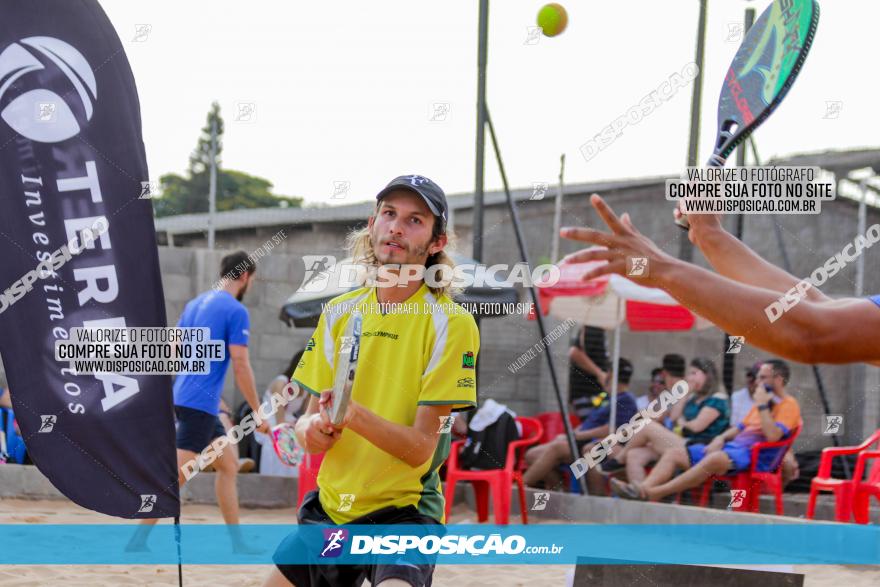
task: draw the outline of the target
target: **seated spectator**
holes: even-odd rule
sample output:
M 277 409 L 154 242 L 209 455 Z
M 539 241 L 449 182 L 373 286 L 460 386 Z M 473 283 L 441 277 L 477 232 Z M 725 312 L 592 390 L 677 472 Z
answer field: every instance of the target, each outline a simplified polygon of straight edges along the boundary
M 529 449 L 524 456 L 529 467 L 523 477 L 526 485 L 537 488 L 542 483 L 545 488 L 555 488 L 561 484 L 561 476 L 557 469 L 559 465 L 573 462 L 575 458 L 571 453 L 566 435 L 561 433 L 552 441 Z M 595 408 L 579 426 L 575 434 L 579 455 L 585 446 L 608 435 L 610 418 L 610 400 L 606 397 L 599 406 Z M 637 412 L 635 399 L 628 389 L 633 370 L 632 364 L 627 359 L 621 358 L 618 365 L 618 386 L 615 422 L 617 426 L 629 421 Z M 605 384 L 606 389 L 610 391 L 611 373 L 598 370 L 597 374 Z
M 686 360 L 682 355 L 676 354 L 666 354 L 662 359 L 662 375 L 664 379 L 665 390 L 671 390 L 675 384 L 684 379 L 686 367 Z
M 664 390 L 664 385 L 665 379 L 662 374 L 663 370 L 662 367 L 657 367 L 651 371 L 651 380 L 648 393 L 640 396 L 635 397 L 638 410 L 644 409 L 652 401 L 656 400 L 659 396 L 660 392 Z
M 706 445 L 696 444 L 666 451 L 643 483 L 624 483 L 616 479 L 611 480 L 612 490 L 622 497 L 629 499 L 655 500 L 699 486 L 711 476 L 748 470 L 751 466 L 751 448 L 756 442 L 777 441 L 790 435 L 793 429 L 801 425 L 801 413 L 797 401 L 785 391 L 790 375 L 790 369 L 783 360 L 774 359 L 764 362 L 758 372 L 758 386 L 753 397 L 755 404 L 740 426 L 730 428 Z M 769 449 L 761 452 L 757 470 L 768 470 L 779 456 L 779 449 Z M 685 471 L 674 479 L 675 472 L 681 468 Z
M 760 361 L 746 369 L 746 386 L 733 392 L 731 396 L 731 424 L 735 426 L 744 420 L 744 419 L 753 406 L 752 396 L 757 386 L 757 374 L 761 365 Z
M 692 444 L 705 444 L 726 430 L 730 425 L 727 393 L 718 389 L 717 371 L 712 361 L 706 358 L 694 358 L 691 363 L 685 380 L 689 390 L 689 394 L 670 408 L 670 417 L 675 416 L 675 432 L 655 422 L 650 422 L 628 442 L 620 453 L 600 465 L 602 472 L 611 473 L 625 466 L 628 480 L 632 482 L 640 482 L 645 478 L 647 466 L 657 461 L 666 451 L 674 449 L 680 450 Z
M 757 373 L 761 366 L 760 360 L 746 371 L 746 387 L 734 392 L 731 397 L 731 424 L 735 426 L 743 421 L 753 405 L 752 397 L 757 387 Z M 784 486 L 799 477 L 799 466 L 793 451 L 788 451 L 785 456 L 782 465 L 782 482 Z

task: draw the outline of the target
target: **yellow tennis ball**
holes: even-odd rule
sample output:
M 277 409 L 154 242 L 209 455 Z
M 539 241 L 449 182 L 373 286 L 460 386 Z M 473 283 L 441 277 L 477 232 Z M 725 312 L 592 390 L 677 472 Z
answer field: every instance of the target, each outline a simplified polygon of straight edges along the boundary
M 566 9 L 558 3 L 551 3 L 542 7 L 539 12 L 537 18 L 537 24 L 542 29 L 544 36 L 553 37 L 559 35 L 566 29 L 568 19 Z

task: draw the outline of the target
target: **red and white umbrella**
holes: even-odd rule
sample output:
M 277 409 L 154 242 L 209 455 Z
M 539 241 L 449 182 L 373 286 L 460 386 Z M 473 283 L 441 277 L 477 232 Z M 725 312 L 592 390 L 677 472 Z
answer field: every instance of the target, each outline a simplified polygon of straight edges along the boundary
M 615 274 L 602 276 L 583 282 L 582 277 L 594 268 L 605 263 L 604 260 L 584 263 L 560 265 L 560 279 L 553 285 L 536 284 L 543 313 L 564 320 L 572 319 L 580 323 L 612 331 L 622 325 L 633 331 L 679 331 L 706 328 L 713 325 L 681 305 L 663 290 L 641 286 L 626 278 Z

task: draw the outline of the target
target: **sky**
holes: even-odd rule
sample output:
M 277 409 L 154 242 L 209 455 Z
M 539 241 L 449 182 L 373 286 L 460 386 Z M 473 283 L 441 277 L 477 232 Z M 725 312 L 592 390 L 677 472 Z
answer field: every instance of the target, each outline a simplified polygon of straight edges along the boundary
M 170 172 L 183 173 L 212 101 L 219 101 L 226 123 L 222 165 L 270 179 L 278 194 L 303 197 L 309 203 L 340 204 L 370 199 L 394 176 L 415 173 L 431 177 L 449 194 L 474 191 L 475 163 L 478 2 L 336 1 L 262 0 L 258 3 L 226 0 L 100 0 L 124 45 L 138 85 L 151 180 Z M 566 154 L 565 183 L 680 173 L 686 161 L 691 85 L 687 85 L 588 162 L 579 151 L 581 146 L 694 59 L 698 0 L 599 2 L 587 0 L 562 2 L 569 14 L 568 30 L 556 37 L 529 37 L 542 1 L 508 0 L 490 3 L 487 99 L 512 187 L 529 187 L 535 182 L 557 182 L 560 154 Z M 876 105 L 879 83 L 875 72 L 876 23 L 880 18 L 880 3 L 857 0 L 824 0 L 813 50 L 787 99 L 755 135 L 761 158 L 829 149 L 863 148 L 879 145 Z M 749 5 L 762 12 L 767 0 L 709 0 L 699 162 L 709 157 L 716 129 L 716 104 L 723 77 L 740 41 L 732 33 Z M 486 189 L 500 189 L 501 182 L 491 147 L 487 142 Z M 348 190 L 333 197 L 338 182 L 347 182 Z

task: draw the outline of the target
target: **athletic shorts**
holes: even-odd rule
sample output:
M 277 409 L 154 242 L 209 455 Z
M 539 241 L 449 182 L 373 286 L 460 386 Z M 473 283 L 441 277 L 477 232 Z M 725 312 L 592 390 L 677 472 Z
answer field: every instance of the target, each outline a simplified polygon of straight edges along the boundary
M 218 416 L 199 410 L 182 406 L 174 406 L 175 414 L 177 419 L 176 442 L 176 448 L 199 453 L 209 445 L 214 439 L 225 435 L 226 431 Z
M 358 587 L 368 578 L 371 585 L 377 585 L 385 580 L 393 578 L 404 581 L 415 587 L 431 587 L 434 564 L 378 565 L 292 565 L 278 563 L 279 558 L 283 560 L 283 553 L 300 551 L 315 545 L 304 545 L 298 535 L 294 534 L 284 539 L 278 548 L 273 558 L 282 574 L 297 587 Z M 438 525 L 437 535 L 445 533 L 445 527 L 433 518 L 420 514 L 413 505 L 400 508 L 392 506 L 375 511 L 352 521 L 351 524 L 376 524 L 380 525 L 393 524 L 407 524 Z M 313 490 L 306 495 L 297 513 L 298 524 L 316 524 L 335 525 L 322 507 L 319 501 L 319 490 Z
M 751 465 L 751 448 L 742 446 L 728 442 L 722 448 L 732 462 L 732 467 L 729 472 L 738 472 L 748 470 Z M 695 465 L 705 457 L 706 444 L 692 444 L 687 447 L 689 455 L 691 466 Z

